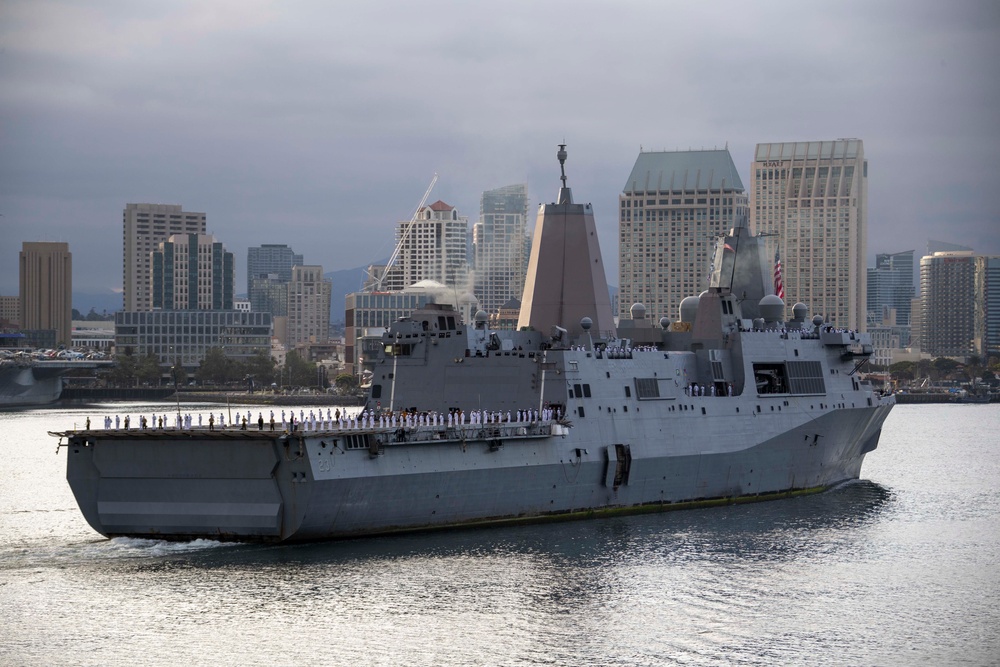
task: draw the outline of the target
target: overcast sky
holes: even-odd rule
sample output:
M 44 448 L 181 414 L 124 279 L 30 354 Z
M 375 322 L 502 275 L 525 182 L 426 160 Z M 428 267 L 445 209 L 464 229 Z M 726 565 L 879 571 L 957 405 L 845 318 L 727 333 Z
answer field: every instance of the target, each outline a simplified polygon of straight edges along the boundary
M 0 294 L 18 294 L 17 255 L 23 241 L 67 241 L 74 258 L 74 291 L 102 293 L 120 289 L 122 280 L 122 210 L 127 202 L 172 203 L 207 214 L 208 229 L 236 255 L 239 291 L 244 291 L 247 246 L 285 242 L 327 271 L 361 266 L 391 254 L 395 222 L 410 217 L 435 172 L 440 178 L 430 200 L 443 199 L 475 222 L 482 190 L 527 181 L 532 208 L 555 197 L 558 185 L 557 143 L 568 143 L 567 176 L 577 201 L 593 203 L 610 283 L 617 284 L 617 200 L 640 149 L 729 148 L 746 186 L 755 143 L 861 137 L 869 163 L 869 254 L 925 249 L 928 238 L 970 246 L 980 253 L 1000 254 L 1000 2 L 952 0 L 801 2 L 457 2 L 201 1 L 187 2 L 1 0 L 0 22 Z

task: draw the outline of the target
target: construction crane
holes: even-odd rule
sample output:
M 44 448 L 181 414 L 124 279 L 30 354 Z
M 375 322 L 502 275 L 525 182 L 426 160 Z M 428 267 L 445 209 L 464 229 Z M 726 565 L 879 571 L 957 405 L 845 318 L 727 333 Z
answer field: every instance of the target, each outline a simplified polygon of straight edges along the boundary
M 375 282 L 374 291 L 381 291 L 383 283 L 401 252 L 403 244 L 416 221 L 438 179 L 438 174 L 435 173 L 428 187 L 409 222 L 401 235 L 399 240 L 382 273 Z

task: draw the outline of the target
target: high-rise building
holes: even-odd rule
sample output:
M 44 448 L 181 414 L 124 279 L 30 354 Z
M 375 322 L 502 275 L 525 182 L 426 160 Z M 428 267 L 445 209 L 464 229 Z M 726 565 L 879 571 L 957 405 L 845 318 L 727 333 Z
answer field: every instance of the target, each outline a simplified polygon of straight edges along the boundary
M 311 342 L 325 343 L 329 339 L 330 307 L 332 288 L 332 282 L 324 279 L 322 266 L 293 266 L 288 289 L 287 347 L 291 348 L 299 344 Z
M 287 285 L 291 280 L 292 266 L 303 266 L 303 255 L 295 253 L 289 246 L 282 244 L 266 244 L 248 248 L 247 259 L 247 294 L 254 312 L 270 312 L 274 315 L 283 316 L 288 310 L 281 297 L 276 297 L 279 291 L 287 292 L 287 290 L 274 290 L 275 285 Z
M 974 292 L 976 256 L 970 251 L 945 251 L 922 257 L 920 263 L 920 279 L 922 308 L 920 344 L 922 350 L 934 357 L 943 356 L 954 356 L 963 357 L 973 353 L 975 290 Z
M 401 249 L 394 265 L 388 269 L 381 289 L 389 291 L 399 291 L 422 280 L 431 280 L 455 288 L 464 288 L 468 277 L 467 243 L 468 221 L 466 217 L 460 216 L 455 208 L 439 200 L 419 210 L 416 220 L 398 222 L 396 240 Z
M 873 333 L 873 342 L 878 355 L 880 342 L 891 342 L 899 347 L 908 347 L 911 341 L 911 303 L 914 295 L 913 272 L 913 250 L 890 254 L 877 254 L 876 259 L 876 267 L 867 269 L 867 326 L 869 333 Z M 887 329 L 888 333 L 875 336 L 875 327 Z
M 251 289 L 250 308 L 252 312 L 269 312 L 276 317 L 285 317 L 288 313 L 288 284 L 291 280 L 281 280 L 277 274 L 262 274 L 254 277 L 250 281 Z
M 22 330 L 54 330 L 56 344 L 71 346 L 72 316 L 72 256 L 66 242 L 23 242 L 19 258 L 19 275 L 20 325 Z
M 500 307 L 513 299 L 519 300 L 522 295 L 530 251 L 530 238 L 527 232 L 527 188 L 523 183 L 486 191 L 482 194 L 479 220 L 473 227 L 474 291 L 481 309 L 494 316 Z
M 977 256 L 975 260 L 974 287 L 974 352 L 985 360 L 985 356 L 1000 356 L 1000 256 Z
M 866 325 L 867 295 L 866 245 L 867 233 L 867 165 L 861 139 L 843 139 L 834 141 L 795 142 L 758 144 L 751 169 L 750 206 L 751 229 L 757 233 L 773 235 L 775 248 L 780 251 L 786 304 L 805 303 L 812 313 L 820 314 L 838 326 L 853 329 L 864 329 Z
M 680 301 L 689 296 L 696 296 L 709 287 L 712 260 L 717 239 L 739 223 L 745 224 L 747 213 L 747 199 L 742 182 L 728 150 L 703 150 L 699 151 L 640 152 L 619 200 L 619 317 L 628 318 L 632 304 L 643 303 L 649 318 L 656 323 L 661 317 L 677 320 Z
M 913 273 L 914 263 L 914 250 L 890 254 L 876 254 L 876 266 L 867 270 L 867 318 L 869 324 L 879 323 L 886 308 L 894 309 L 896 313 L 896 325 L 910 326 L 910 303 L 914 295 Z
M 151 290 L 151 253 L 164 241 L 174 234 L 206 234 L 206 213 L 184 212 L 180 205 L 148 204 L 131 204 L 126 205 L 123 214 L 123 244 L 124 248 L 123 289 L 123 303 L 125 311 L 147 311 L 152 309 Z
M 224 249 L 223 244 L 210 235 L 189 233 L 172 235 L 149 254 L 152 268 L 151 305 L 154 310 L 233 310 L 235 275 L 234 255 Z

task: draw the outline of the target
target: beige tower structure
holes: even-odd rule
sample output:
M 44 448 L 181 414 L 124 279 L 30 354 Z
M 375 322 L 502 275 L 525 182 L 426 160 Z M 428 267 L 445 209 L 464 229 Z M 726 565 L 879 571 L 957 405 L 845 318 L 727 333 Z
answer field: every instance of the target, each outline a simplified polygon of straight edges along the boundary
M 332 282 L 324 279 L 322 266 L 292 266 L 291 280 L 288 285 L 287 346 L 291 348 L 298 344 L 312 342 L 325 343 L 329 338 L 330 304 L 332 289 Z
M 564 145 L 560 145 L 558 156 L 561 167 L 561 186 L 556 203 L 542 204 L 538 212 L 517 328 L 529 327 L 548 334 L 555 325 L 564 328 L 572 335 L 579 335 L 583 330 L 580 324 L 584 317 L 592 321 L 590 330 L 593 337 L 614 335 L 615 330 L 605 272 L 597 235 L 592 205 L 573 203 L 571 188 L 567 188 L 564 163 L 567 156 Z
M 751 169 L 750 212 L 751 229 L 757 234 L 774 235 L 774 249 L 780 252 L 786 304 L 805 303 L 812 313 L 821 314 L 838 327 L 864 330 L 866 323 L 867 288 L 866 246 L 867 238 L 867 165 L 861 139 L 841 139 L 833 141 L 794 142 L 758 144 Z
M 125 311 L 148 311 L 152 309 L 151 288 L 152 269 L 150 264 L 153 251 L 175 234 L 206 234 L 206 213 L 184 212 L 180 205 L 148 204 L 131 204 L 126 205 L 123 214 L 123 303 Z
M 20 326 L 26 330 L 55 330 L 55 344 L 70 346 L 72 325 L 72 256 L 65 242 L 24 242 L 19 257 L 20 287 Z

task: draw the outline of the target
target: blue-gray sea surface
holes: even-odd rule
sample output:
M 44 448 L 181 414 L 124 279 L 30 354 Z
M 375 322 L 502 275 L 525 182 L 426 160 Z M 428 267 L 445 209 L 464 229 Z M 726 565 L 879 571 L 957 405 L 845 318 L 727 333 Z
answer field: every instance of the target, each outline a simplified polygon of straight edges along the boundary
M 45 432 L 81 426 L 87 414 L 98 425 L 109 410 L 150 413 L 155 408 L 133 405 L 0 412 L 0 665 L 996 665 L 1000 657 L 1000 405 L 897 406 L 886 423 L 878 449 L 867 457 L 860 480 L 814 496 L 748 505 L 498 529 L 479 529 L 291 546 L 236 545 L 205 541 L 186 543 L 101 538 L 86 525 L 65 482 L 65 454 Z

